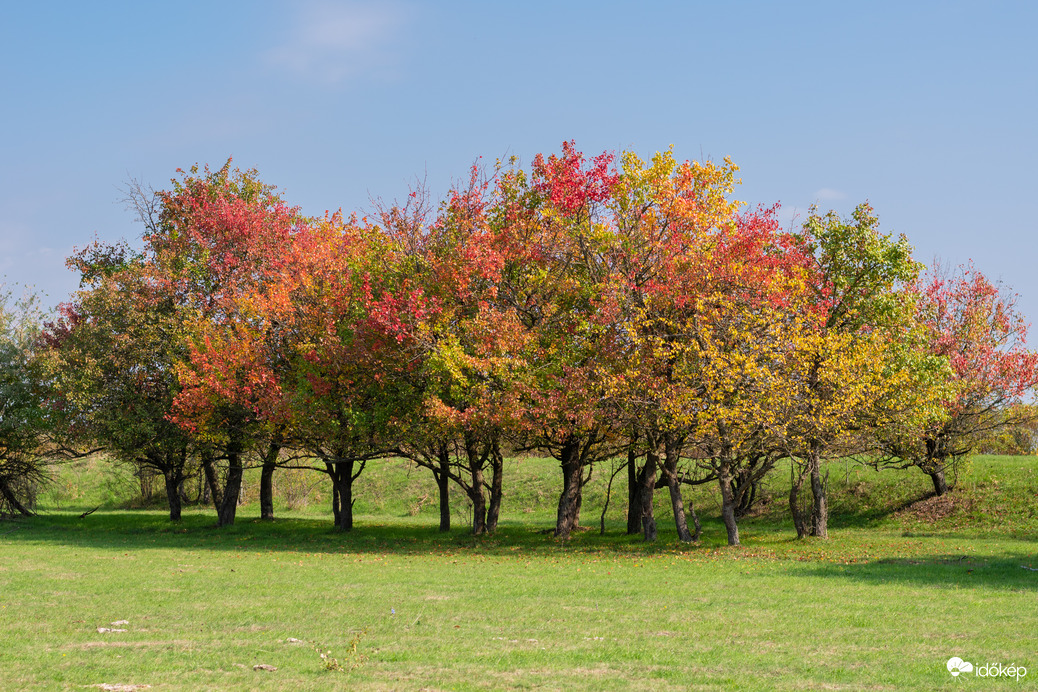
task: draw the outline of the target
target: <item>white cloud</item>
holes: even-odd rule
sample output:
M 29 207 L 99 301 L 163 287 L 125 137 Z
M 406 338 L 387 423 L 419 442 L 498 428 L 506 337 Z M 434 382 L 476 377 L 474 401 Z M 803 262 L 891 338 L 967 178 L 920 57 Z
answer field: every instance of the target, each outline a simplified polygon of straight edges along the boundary
M 847 194 L 839 190 L 828 188 L 821 188 L 814 193 L 814 198 L 819 201 L 835 201 L 847 199 Z
M 399 4 L 392 2 L 321 2 L 307 2 L 301 6 L 296 22 L 286 42 L 267 53 L 266 57 L 271 64 L 305 78 L 326 83 L 339 83 L 349 78 L 381 71 L 392 66 L 395 59 L 390 45 L 405 23 L 406 14 Z

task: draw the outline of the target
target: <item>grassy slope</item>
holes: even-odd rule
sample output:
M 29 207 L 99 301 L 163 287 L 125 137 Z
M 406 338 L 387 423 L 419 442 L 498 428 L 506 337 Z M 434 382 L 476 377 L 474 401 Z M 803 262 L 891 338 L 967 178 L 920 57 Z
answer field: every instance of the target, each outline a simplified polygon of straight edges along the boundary
M 955 505 L 904 507 L 927 490 L 923 474 L 877 473 L 844 463 L 832 466 L 833 538 L 828 541 L 793 541 L 783 502 L 783 474 L 775 474 L 770 505 L 742 523 L 743 548 L 725 548 L 714 488 L 698 489 L 692 496 L 706 529 L 701 547 L 676 545 L 660 493 L 661 540 L 651 547 L 623 535 L 623 478 L 611 505 L 606 537 L 585 531 L 563 546 L 550 538 L 557 470 L 548 461 L 529 459 L 510 466 L 505 513 L 498 535 L 477 539 L 465 534 L 462 502 L 456 503 L 456 531 L 437 534 L 435 496 L 427 473 L 386 461 L 361 479 L 357 530 L 346 536 L 330 531 L 324 489 L 305 476 L 280 478 L 296 509 L 279 508 L 279 522 L 259 524 L 255 505 L 242 507 L 237 526 L 217 531 L 210 510 L 190 509 L 180 525 L 170 526 L 161 510 L 117 509 L 130 484 L 89 463 L 62 470 L 58 489 L 41 499 L 52 508 L 35 521 L 0 524 L 0 687 L 52 689 L 107 683 L 147 683 L 155 689 L 500 688 L 691 689 L 956 689 L 943 664 L 951 657 L 1029 666 L 1028 683 L 1038 679 L 1038 573 L 1020 567 L 1038 568 L 1038 464 L 1032 459 L 988 456 L 961 477 Z M 582 522 L 596 527 L 606 479 L 600 476 L 589 487 Z M 285 643 L 288 637 L 317 642 L 348 670 L 326 670 L 311 644 Z M 98 634 L 96 628 L 129 619 L 126 633 Z M 83 520 L 77 514 L 105 501 L 109 504 Z M 279 667 L 275 673 L 251 670 L 258 662 Z

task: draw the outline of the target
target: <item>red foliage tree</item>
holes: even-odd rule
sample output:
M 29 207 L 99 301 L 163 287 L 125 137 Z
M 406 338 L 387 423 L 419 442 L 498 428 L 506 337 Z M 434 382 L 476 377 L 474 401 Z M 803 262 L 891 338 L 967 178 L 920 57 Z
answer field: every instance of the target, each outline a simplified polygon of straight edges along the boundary
M 922 428 L 894 428 L 884 431 L 884 446 L 891 456 L 884 464 L 902 467 L 916 466 L 931 477 L 936 495 L 944 495 L 950 488 L 946 472 L 974 451 L 978 444 L 1002 428 L 1018 424 L 1031 414 L 1031 408 L 1018 406 L 1038 385 L 1038 354 L 1026 348 L 1027 323 L 1016 307 L 1016 296 L 989 280 L 970 264 L 951 272 L 939 270 L 930 272 L 919 284 L 917 316 L 929 338 L 931 352 L 947 359 L 952 372 L 951 393 L 944 401 L 944 417 L 927 422 Z

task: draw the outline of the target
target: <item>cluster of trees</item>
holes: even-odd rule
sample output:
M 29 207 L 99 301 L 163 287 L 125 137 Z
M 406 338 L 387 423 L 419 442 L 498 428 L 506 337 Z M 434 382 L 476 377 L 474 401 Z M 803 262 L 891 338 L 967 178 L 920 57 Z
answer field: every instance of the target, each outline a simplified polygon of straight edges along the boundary
M 948 491 L 947 469 L 996 432 L 1031 417 L 1019 402 L 1038 380 L 1036 355 L 1025 349 L 1026 326 L 1009 296 L 971 267 L 921 274 L 904 237 L 885 236 L 867 203 L 847 219 L 812 209 L 800 230 L 782 231 L 773 208 L 749 208 L 733 199 L 737 168 L 730 162 L 679 162 L 667 151 L 645 162 L 632 153 L 586 157 L 567 142 L 558 154 L 536 157 L 528 171 L 512 160 L 486 172 L 475 167 L 434 211 L 420 189 L 398 204 L 377 206 L 371 216 L 304 216 L 252 171 L 191 169 L 158 194 L 136 187 L 132 195 L 146 228 L 142 248 L 93 244 L 68 260 L 82 275 L 81 288 L 32 343 L 35 400 L 51 438 L 65 447 L 101 446 L 110 457 L 163 474 L 172 518 L 178 519 L 184 480 L 203 477 L 221 525 L 233 523 L 245 467 L 260 465 L 262 516 L 273 517 L 272 474 L 281 466 L 312 468 L 332 478 L 334 524 L 345 531 L 353 524 L 353 484 L 371 459 L 403 456 L 429 471 L 440 492 L 440 529 L 450 529 L 449 484 L 460 486 L 471 503 L 474 533 L 493 532 L 502 506 L 504 459 L 519 452 L 551 455 L 562 470 L 555 535 L 567 537 L 579 524 L 583 488 L 601 460 L 626 457 L 630 531 L 654 540 L 656 491 L 666 488 L 681 540 L 697 538 L 699 521 L 681 493 L 687 486 L 718 483 L 729 543 L 738 544 L 738 518 L 753 504 L 761 481 L 781 459 L 790 458 L 793 477 L 789 505 L 798 536 L 827 534 L 827 460 L 857 453 L 874 465 L 917 467 L 932 477 L 937 494 Z

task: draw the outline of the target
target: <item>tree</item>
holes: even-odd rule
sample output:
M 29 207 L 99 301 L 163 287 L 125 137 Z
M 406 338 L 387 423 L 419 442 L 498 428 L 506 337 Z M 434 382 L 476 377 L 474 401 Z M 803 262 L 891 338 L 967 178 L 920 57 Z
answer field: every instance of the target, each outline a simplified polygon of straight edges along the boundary
M 8 292 L 0 294 L 0 517 L 6 509 L 24 515 L 31 515 L 37 485 L 47 480 L 45 463 L 52 420 L 45 407 L 44 379 L 39 360 L 41 317 L 37 298 L 29 293 L 14 302 Z
M 401 439 L 400 453 L 433 472 L 440 493 L 440 531 L 450 530 L 448 482 L 458 484 L 472 504 L 473 534 L 494 532 L 502 503 L 504 462 L 501 444 L 515 432 L 521 413 L 518 384 L 528 373 L 526 353 L 529 334 L 511 307 L 501 301 L 499 292 L 506 255 L 487 217 L 491 181 L 483 178 L 477 166 L 472 167 L 467 187 L 452 189 L 432 225 L 426 226 L 424 217 L 415 206 L 421 198 L 413 195 L 403 207 L 396 206 L 381 213 L 385 230 L 393 244 L 396 270 L 415 278 L 430 306 L 412 326 L 408 339 L 419 367 L 399 372 L 410 379 L 415 395 Z
M 812 308 L 819 316 L 801 342 L 805 378 L 796 390 L 799 403 L 787 443 L 794 464 L 789 504 L 799 538 L 809 534 L 827 538 L 828 511 L 827 474 L 822 472 L 824 459 L 844 456 L 860 449 L 860 431 L 883 399 L 892 395 L 890 388 L 904 384 L 897 371 L 907 366 L 907 362 L 897 362 L 898 344 L 912 328 L 912 299 L 904 287 L 915 280 L 921 266 L 912 260 L 910 247 L 904 235 L 895 239 L 879 232 L 879 222 L 871 206 L 866 203 L 856 206 L 851 219 L 843 220 L 833 210 L 823 215 L 813 207 L 797 239 L 810 259 L 809 287 Z M 799 494 L 805 480 L 809 478 L 813 501 L 808 517 L 800 510 Z
M 690 337 L 697 315 L 697 298 L 709 290 L 709 273 L 705 270 L 712 242 L 720 226 L 731 223 L 740 204 L 728 198 L 734 188 L 736 167 L 727 160 L 722 164 L 688 162 L 678 165 L 670 151 L 656 154 L 648 167 L 631 151 L 621 154 L 621 170 L 610 201 L 614 238 L 606 256 L 611 269 L 602 316 L 612 358 L 599 360 L 616 416 L 631 433 L 631 447 L 628 451 L 630 496 L 629 527 L 634 528 L 636 514 L 646 540 L 655 540 L 656 528 L 652 500 L 657 485 L 668 488 L 679 538 L 685 542 L 696 538 L 688 528 L 681 483 L 690 481 L 688 475 L 677 470 L 686 445 L 695 431 L 688 426 L 687 408 L 695 405 L 700 385 L 686 367 Z M 640 454 L 646 458 L 640 470 L 634 467 Z M 710 476 L 697 478 L 696 484 L 713 480 Z
M 722 515 L 731 545 L 739 544 L 736 510 L 783 453 L 783 443 L 794 407 L 790 393 L 801 379 L 800 342 L 817 316 L 811 308 L 805 281 L 810 266 L 792 237 L 780 232 L 773 210 L 759 209 L 735 215 L 729 211 L 702 225 L 678 271 L 664 276 L 671 306 L 644 324 L 642 337 L 650 352 L 640 360 L 652 360 L 663 366 L 665 394 L 658 402 L 650 398 L 661 420 L 691 443 L 691 453 L 706 476 L 718 481 L 722 497 Z M 637 386 L 635 390 L 655 391 L 660 388 Z
M 711 296 L 701 298 L 700 316 L 690 338 L 689 374 L 699 385 L 699 397 L 684 410 L 695 430 L 700 464 L 718 480 L 722 501 L 722 516 L 730 545 L 739 545 L 737 513 L 745 498 L 785 453 L 784 445 L 796 400 L 789 395 L 803 375 L 799 341 L 809 329 L 810 311 L 796 309 L 804 303 L 790 299 L 789 292 L 803 293 L 781 280 L 769 285 L 761 276 L 760 282 L 732 285 Z M 785 270 L 777 264 L 773 276 L 779 280 Z
M 986 439 L 1002 430 L 1027 421 L 1032 415 L 1032 409 L 1020 406 L 1024 397 L 1038 385 L 1038 354 L 1026 348 L 1027 323 L 1016 307 L 1016 296 L 990 281 L 970 264 L 951 272 L 939 268 L 928 273 L 918 284 L 917 317 L 927 337 L 930 354 L 946 359 L 951 371 L 951 390 L 942 395 L 943 412 L 915 425 L 888 426 L 882 433 L 883 447 L 888 456 L 876 463 L 899 468 L 918 467 L 931 478 L 935 494 L 942 495 L 951 490 L 946 473 L 969 455 Z
M 296 208 L 288 206 L 273 187 L 260 181 L 256 171 L 231 170 L 230 161 L 217 172 L 193 168 L 158 196 L 158 217 L 147 217 L 145 260 L 158 282 L 173 298 L 175 309 L 185 325 L 186 356 L 176 365 L 182 385 L 174 403 L 173 418 L 186 430 L 211 445 L 205 461 L 221 458 L 227 462 L 226 482 L 217 504 L 219 525 L 233 524 L 241 488 L 245 457 L 250 448 L 263 448 L 265 481 L 260 488 L 270 491 L 269 477 L 285 434 L 271 415 L 280 394 L 277 380 L 279 332 L 273 324 L 256 319 L 261 313 L 249 299 L 265 298 L 285 273 L 294 236 L 306 223 Z M 272 513 L 272 498 L 265 494 L 262 505 Z
M 332 508 L 336 526 L 345 532 L 353 528 L 353 484 L 370 460 L 389 456 L 396 447 L 396 422 L 413 396 L 405 371 L 413 367 L 409 320 L 420 320 L 428 308 L 420 290 L 394 272 L 384 237 L 377 227 L 335 214 L 304 229 L 294 239 L 288 269 L 271 288 L 270 300 L 262 301 L 263 320 L 276 325 L 287 335 L 280 347 L 287 365 L 279 379 L 286 424 L 300 450 L 323 462 L 323 467 L 307 466 L 328 474 L 333 484 Z
M 124 245 L 106 246 L 95 243 L 71 257 L 68 265 L 81 272 L 81 287 L 70 302 L 61 306 L 59 319 L 48 327 L 46 337 L 54 414 L 72 440 L 104 448 L 112 457 L 141 468 L 151 468 L 163 475 L 171 521 L 181 519 L 181 487 L 189 472 L 188 466 L 196 440 L 170 419 L 181 384 L 175 366 L 185 354 L 184 329 L 172 297 L 155 278 L 141 256 Z
M 545 452 L 559 460 L 564 484 L 558 502 L 555 536 L 566 539 L 579 524 L 583 488 L 590 479 L 594 463 L 613 456 L 623 449 L 622 435 L 604 402 L 605 384 L 600 363 L 607 358 L 608 312 L 603 300 L 609 269 L 607 254 L 612 244 L 608 204 L 618 180 L 612 153 L 604 153 L 588 159 L 570 142 L 564 142 L 561 155 L 535 156 L 529 178 L 515 170 L 502 177 L 497 225 L 511 250 L 505 268 L 503 293 L 530 334 L 530 364 L 533 375 L 525 391 L 524 447 Z

